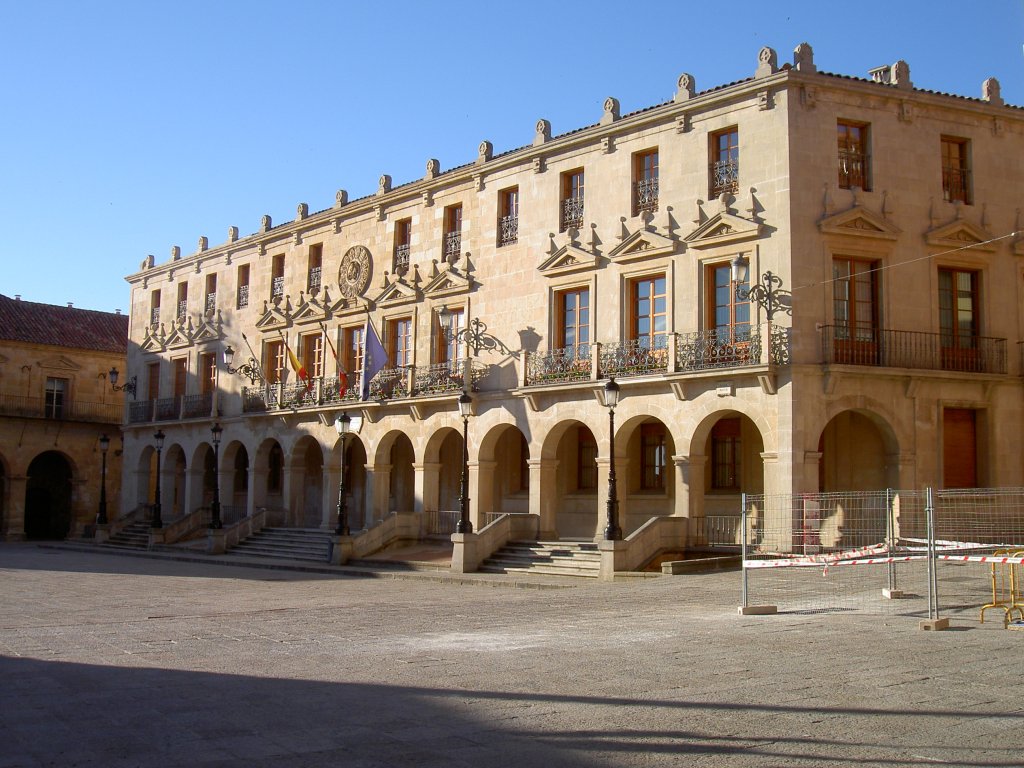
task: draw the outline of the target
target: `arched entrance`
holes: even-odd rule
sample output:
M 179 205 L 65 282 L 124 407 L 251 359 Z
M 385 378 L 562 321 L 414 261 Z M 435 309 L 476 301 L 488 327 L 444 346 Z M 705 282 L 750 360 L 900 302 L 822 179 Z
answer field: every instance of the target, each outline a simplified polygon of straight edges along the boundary
M 366 501 L 367 475 L 366 469 L 367 457 L 365 447 L 357 436 L 351 435 L 346 438 L 344 465 L 345 469 L 346 513 L 351 531 L 366 529 L 369 518 Z M 331 527 L 336 526 L 337 520 L 332 518 Z M 340 449 L 340 444 L 335 450 L 336 454 Z
M 27 474 L 25 508 L 25 534 L 28 539 L 60 540 L 65 538 L 70 530 L 72 518 L 72 471 L 68 460 L 61 454 L 55 451 L 48 451 L 39 455 L 30 463 Z
M 543 445 L 541 474 L 543 490 L 550 499 L 551 504 L 544 504 L 545 509 L 553 512 L 555 534 L 562 539 L 593 539 L 599 523 L 598 494 L 598 448 L 595 436 L 588 426 L 578 421 L 566 421 L 555 426 L 548 434 Z M 542 521 L 542 529 L 549 523 Z
M 415 455 L 412 443 L 407 435 L 400 433 L 395 439 L 390 450 L 390 463 L 389 504 L 388 511 L 406 511 L 410 512 L 415 510 L 415 482 L 414 467 Z
M 228 468 L 228 473 L 223 482 L 222 491 L 227 490 L 228 505 L 229 509 L 221 510 L 226 518 L 237 519 L 246 516 L 248 508 L 249 476 L 249 457 L 245 446 L 238 442 L 232 442 L 225 451 L 224 458 L 224 466 L 220 468 L 224 477 L 224 468 Z
M 322 528 L 325 522 L 323 511 L 323 451 L 319 443 L 311 437 L 304 437 L 296 443 L 289 468 L 291 480 L 291 501 L 289 518 L 297 527 L 308 528 Z
M 616 473 L 619 487 L 620 505 L 619 521 L 625 538 L 653 517 L 672 515 L 675 492 L 675 475 L 670 457 L 676 454 L 674 440 L 666 425 L 655 417 L 639 416 L 627 420 L 616 433 Z

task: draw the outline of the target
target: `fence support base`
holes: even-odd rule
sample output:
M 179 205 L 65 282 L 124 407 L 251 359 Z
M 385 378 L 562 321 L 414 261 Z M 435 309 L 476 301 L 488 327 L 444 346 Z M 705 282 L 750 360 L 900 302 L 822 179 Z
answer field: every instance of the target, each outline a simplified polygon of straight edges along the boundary
M 901 590 L 897 589 L 882 588 L 882 594 L 883 598 L 888 599 L 900 599 L 904 598 L 905 593 Z
M 773 605 L 754 605 L 750 606 L 738 606 L 738 615 L 770 615 L 777 614 L 777 606 Z
M 939 631 L 949 629 L 949 618 L 939 618 L 937 619 L 920 620 L 918 629 L 928 631 Z

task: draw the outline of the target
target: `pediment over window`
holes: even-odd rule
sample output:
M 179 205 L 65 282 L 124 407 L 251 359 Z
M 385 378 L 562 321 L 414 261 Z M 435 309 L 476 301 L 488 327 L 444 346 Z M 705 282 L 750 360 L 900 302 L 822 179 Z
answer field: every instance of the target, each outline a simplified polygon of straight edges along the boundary
M 178 323 L 173 326 L 171 332 L 165 340 L 165 347 L 173 349 L 188 346 L 192 343 L 193 330 L 190 319 L 187 324 Z
M 819 229 L 823 234 L 847 235 L 895 240 L 901 234 L 901 230 L 880 215 L 862 206 L 856 206 L 848 210 L 825 218 L 819 221 Z
M 761 237 L 764 231 L 764 225 L 758 222 L 742 218 L 734 214 L 726 212 L 721 212 L 714 215 L 684 238 L 685 242 L 691 246 L 698 248 L 713 247 L 742 242 Z
M 440 297 L 467 293 L 472 288 L 469 277 L 451 269 L 447 269 L 438 272 L 422 289 L 425 297 Z
M 342 296 L 333 304 L 329 308 L 330 315 L 337 317 L 346 317 L 357 314 L 367 314 L 370 310 L 370 303 L 359 295 L 351 298 L 346 298 Z
M 387 286 L 376 298 L 375 303 L 380 306 L 393 306 L 417 302 L 419 298 L 416 288 L 405 282 L 403 278 L 398 278 Z
M 145 338 L 140 346 L 143 351 L 148 352 L 158 352 L 164 350 L 163 336 L 153 329 L 147 329 Z
M 996 244 L 987 241 L 993 240 L 993 235 L 981 227 L 963 219 L 956 219 L 948 224 L 932 229 L 925 233 L 925 238 L 928 245 L 946 248 L 962 248 L 966 246 L 977 246 L 971 250 L 991 252 L 996 251 Z
M 290 322 L 290 316 L 288 312 L 275 305 L 265 302 L 263 314 L 255 324 L 258 329 L 266 331 L 278 330 L 287 327 Z
M 629 235 L 607 255 L 611 261 L 624 262 L 657 256 L 671 255 L 676 252 L 678 245 L 677 241 L 652 231 L 641 229 Z
M 299 296 L 303 299 L 298 307 L 292 314 L 293 321 L 297 324 L 305 324 L 325 321 L 328 316 L 328 308 L 325 303 L 312 294 L 308 296 Z
M 597 255 L 572 244 L 566 244 L 542 261 L 537 268 L 540 273 L 550 277 L 554 277 L 578 272 L 596 268 L 597 264 Z
M 37 364 L 42 368 L 61 371 L 74 372 L 82 370 L 82 366 L 70 359 L 64 356 L 48 357 L 38 361 Z
M 192 334 L 192 341 L 195 343 L 218 340 L 222 337 L 221 330 L 222 323 L 218 311 L 216 319 L 207 317 L 203 317 L 199 325 Z

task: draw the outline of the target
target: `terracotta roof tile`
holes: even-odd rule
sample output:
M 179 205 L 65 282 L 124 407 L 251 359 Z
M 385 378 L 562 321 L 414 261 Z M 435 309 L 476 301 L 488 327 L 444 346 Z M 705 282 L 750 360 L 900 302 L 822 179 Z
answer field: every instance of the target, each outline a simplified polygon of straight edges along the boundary
M 124 315 L 17 300 L 0 294 L 0 340 L 93 350 L 125 354 L 127 349 L 128 333 L 128 317 Z

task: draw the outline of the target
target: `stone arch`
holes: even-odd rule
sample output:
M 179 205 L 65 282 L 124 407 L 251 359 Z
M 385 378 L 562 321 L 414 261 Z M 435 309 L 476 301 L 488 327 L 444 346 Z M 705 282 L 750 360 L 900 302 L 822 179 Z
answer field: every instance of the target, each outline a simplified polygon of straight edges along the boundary
M 370 519 L 367 491 L 368 487 L 367 454 L 364 442 L 357 434 L 349 434 L 345 440 L 345 487 L 346 511 L 350 530 L 355 531 L 368 528 Z M 340 435 L 332 449 L 328 474 L 332 479 L 330 484 L 331 502 L 325 510 L 329 528 L 334 528 L 337 524 L 336 515 L 339 487 L 339 475 L 341 452 L 341 440 Z
M 815 490 L 826 492 L 879 490 L 900 485 L 899 468 L 899 440 L 891 424 L 883 415 L 869 408 L 853 408 L 835 409 L 818 433 L 816 449 L 818 455 L 818 485 Z
M 136 462 L 132 470 L 133 474 L 134 505 L 133 509 L 138 510 L 148 507 L 155 502 L 155 481 L 157 469 L 157 453 L 154 447 L 148 443 L 143 445 L 137 454 Z
M 453 525 L 452 521 L 460 510 L 464 444 L 462 431 L 452 426 L 444 426 L 434 431 L 425 443 L 423 463 L 422 501 L 424 511 L 446 513 L 446 520 Z M 470 461 L 474 460 L 471 446 Z
M 253 507 L 266 509 L 266 524 L 270 526 L 285 525 L 285 505 L 284 501 L 285 483 L 285 455 L 280 442 L 274 438 L 267 438 L 257 448 L 251 465 L 253 476 L 251 484 L 253 491 Z
M 224 447 L 220 464 L 222 515 L 225 519 L 238 518 L 248 515 L 251 469 L 249 453 L 242 441 L 232 440 Z
M 162 450 L 161 485 L 161 516 L 164 523 L 177 519 L 191 511 L 188 507 L 188 501 L 186 497 L 188 465 L 184 449 L 180 444 L 174 443 Z
M 600 495 L 601 480 L 597 461 L 599 454 L 598 438 L 589 425 L 577 419 L 568 418 L 556 423 L 544 435 L 538 452 L 540 489 L 537 495 L 540 501 L 541 529 L 553 537 L 568 539 L 592 539 L 601 522 Z
M 620 425 L 616 419 L 615 457 L 619 504 L 619 523 L 626 537 L 653 517 L 673 515 L 676 480 L 672 458 L 676 453 L 676 443 L 667 423 L 660 416 L 649 414 L 632 415 L 622 420 Z M 603 450 L 604 468 L 607 473 L 608 444 L 606 440 Z
M 530 475 L 529 462 L 531 454 L 529 441 L 523 430 L 516 424 L 507 422 L 494 425 L 483 436 L 477 453 L 478 481 L 475 486 L 479 496 L 477 508 L 483 525 L 488 524 L 494 515 L 505 514 L 528 513 L 530 509 Z
M 290 481 L 287 508 L 288 512 L 287 516 L 291 525 L 306 528 L 321 528 L 324 524 L 324 451 L 319 441 L 309 435 L 304 435 L 295 442 L 287 458 L 286 465 L 286 472 Z
M 51 450 L 39 454 L 28 464 L 25 497 L 24 528 L 26 539 L 59 540 L 67 537 L 73 521 L 73 490 L 72 483 L 75 476 L 73 462 L 64 452 Z
M 691 437 L 687 456 L 689 487 L 688 497 L 691 517 L 739 517 L 742 493 L 755 494 L 765 491 L 765 438 L 759 426 L 748 414 L 739 409 L 730 407 L 717 410 L 705 415 L 697 425 Z M 739 530 L 733 525 L 731 529 Z
M 381 483 L 374 488 L 379 494 L 379 500 L 374 502 L 378 514 L 382 515 L 395 511 L 413 511 L 415 507 L 416 497 L 414 464 L 416 460 L 414 446 L 408 435 L 400 430 L 389 430 L 379 441 L 374 457 L 375 483 Z
M 197 444 L 193 450 L 186 474 L 188 478 L 187 486 L 189 497 L 185 509 L 186 515 L 201 507 L 209 508 L 212 502 L 215 481 L 215 460 L 213 446 L 209 443 L 204 441 Z

